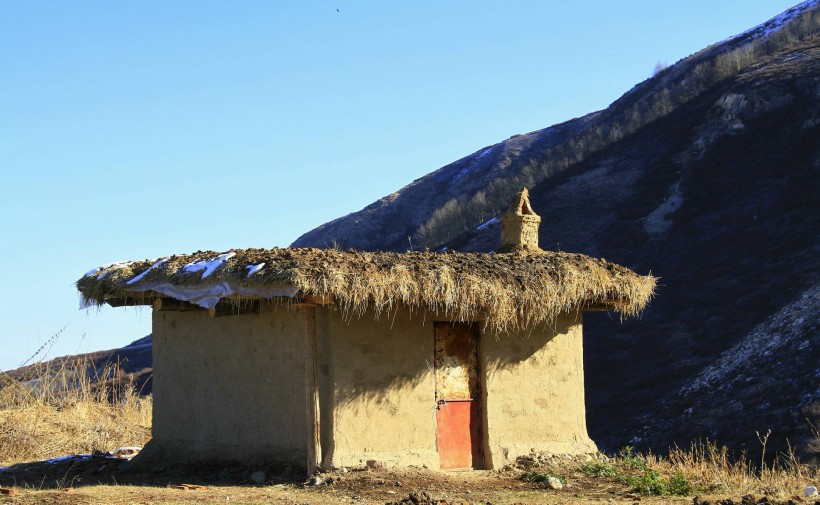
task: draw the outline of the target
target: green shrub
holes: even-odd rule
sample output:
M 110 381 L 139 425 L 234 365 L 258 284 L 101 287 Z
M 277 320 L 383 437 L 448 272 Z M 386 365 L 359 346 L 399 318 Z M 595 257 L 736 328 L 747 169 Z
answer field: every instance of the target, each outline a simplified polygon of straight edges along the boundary
M 584 463 L 579 469 L 580 472 L 589 477 L 618 477 L 618 470 L 612 464 L 601 462 L 594 462 L 592 463 Z
M 688 495 L 692 490 L 692 486 L 686 476 L 679 472 L 675 474 L 669 479 L 664 479 L 658 471 L 646 469 L 640 476 L 632 476 L 624 478 L 623 482 L 630 486 L 630 492 L 646 495 L 659 496 L 667 496 L 669 495 L 682 496 Z
M 684 474 L 680 472 L 677 472 L 669 478 L 668 491 L 670 495 L 683 496 L 689 495 L 692 491 L 692 485 Z
M 646 458 L 634 452 L 634 448 L 631 446 L 626 446 L 621 449 L 619 456 L 625 465 L 632 469 L 647 471 L 648 469 L 648 464 Z
M 566 480 L 562 477 L 548 472 L 539 472 L 530 470 L 521 475 L 521 479 L 527 482 L 540 483 L 547 483 L 550 477 L 557 478 L 562 484 L 566 484 Z

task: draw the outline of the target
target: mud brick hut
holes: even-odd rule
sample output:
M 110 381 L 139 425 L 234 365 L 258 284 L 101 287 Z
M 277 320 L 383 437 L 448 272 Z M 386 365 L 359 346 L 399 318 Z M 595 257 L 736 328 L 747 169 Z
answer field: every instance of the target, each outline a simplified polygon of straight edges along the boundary
M 154 411 L 153 438 L 139 459 L 190 462 L 213 460 L 286 461 L 306 468 L 356 466 L 373 459 L 387 466 L 423 465 L 435 469 L 500 467 L 534 448 L 555 453 L 585 453 L 597 450 L 586 431 L 582 355 L 582 311 L 611 309 L 629 317 L 640 313 L 653 294 L 655 279 L 605 261 L 578 254 L 542 251 L 537 244 L 539 222 L 523 190 L 502 219 L 502 239 L 498 253 L 412 252 L 407 253 L 274 248 L 205 252 L 113 264 L 93 270 L 76 282 L 85 305 L 153 306 Z

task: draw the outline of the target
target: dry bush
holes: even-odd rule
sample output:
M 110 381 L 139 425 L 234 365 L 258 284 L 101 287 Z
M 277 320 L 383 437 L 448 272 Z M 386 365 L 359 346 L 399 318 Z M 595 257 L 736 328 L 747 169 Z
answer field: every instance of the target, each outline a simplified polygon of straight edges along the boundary
M 63 362 L 57 370 L 43 364 L 33 379 L 22 381 L 0 371 L 0 465 L 33 460 L 38 460 L 71 454 L 111 450 L 123 446 L 142 445 L 150 438 L 152 402 L 151 397 L 141 397 L 130 384 L 122 380 L 118 365 L 108 365 L 99 370 L 90 362 L 79 362 L 68 364 Z
M 769 464 L 762 458 L 759 464 L 751 462 L 743 455 L 738 458 L 733 458 L 726 448 L 709 441 L 693 443 L 688 449 L 675 448 L 665 457 L 650 455 L 644 457 L 649 468 L 656 470 L 664 474 L 671 475 L 680 473 L 690 481 L 698 491 L 710 493 L 730 493 L 734 495 L 759 494 L 780 498 L 801 495 L 808 484 L 816 481 L 820 474 L 817 470 L 798 462 L 793 453 L 779 455 Z M 764 459 L 766 434 L 760 438 L 764 446 Z

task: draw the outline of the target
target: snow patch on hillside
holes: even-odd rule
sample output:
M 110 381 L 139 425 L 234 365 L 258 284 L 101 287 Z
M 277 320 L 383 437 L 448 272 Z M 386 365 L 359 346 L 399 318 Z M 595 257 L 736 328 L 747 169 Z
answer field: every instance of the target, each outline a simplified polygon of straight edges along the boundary
M 820 0 L 808 0 L 787 10 L 765 22 L 759 25 L 734 36 L 728 38 L 723 42 L 727 42 L 750 35 L 754 38 L 764 38 L 769 36 L 780 29 L 791 21 L 805 12 L 814 8 L 820 6 Z
M 483 223 L 475 228 L 475 231 L 481 231 L 496 223 L 500 222 L 499 218 L 497 217 L 493 217 L 493 218 Z
M 456 182 L 462 179 L 469 173 L 474 169 L 478 162 L 488 155 L 493 152 L 493 151 L 496 146 L 492 146 L 486 149 L 485 149 L 475 156 L 473 160 L 470 162 L 455 175 L 452 182 Z

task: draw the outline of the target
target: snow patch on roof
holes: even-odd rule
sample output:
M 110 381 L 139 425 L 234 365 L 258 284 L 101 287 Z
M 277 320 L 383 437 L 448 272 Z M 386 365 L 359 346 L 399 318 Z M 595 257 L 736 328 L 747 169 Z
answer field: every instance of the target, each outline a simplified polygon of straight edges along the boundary
M 152 265 L 146 270 L 133 278 L 129 280 L 126 284 L 130 285 L 135 283 L 139 281 L 152 270 L 162 265 L 167 258 L 163 258 L 156 262 Z
M 91 270 L 86 273 L 83 277 L 90 277 L 104 270 L 107 270 L 111 268 L 120 268 L 134 263 L 134 261 L 115 261 L 117 262 L 112 262 Z M 97 279 L 100 280 L 106 276 L 108 272 L 103 272 L 97 276 Z
M 245 297 L 253 297 L 268 298 L 283 297 L 294 298 L 300 289 L 294 286 L 233 286 L 228 282 L 222 281 L 212 285 L 200 286 L 181 286 L 166 282 L 154 284 L 143 284 L 133 291 L 154 291 L 175 299 L 189 302 L 207 309 L 213 308 L 222 299 L 235 294 Z
M 256 265 L 247 265 L 245 268 L 249 270 L 247 277 L 251 277 L 251 276 L 259 271 L 265 266 L 265 262 L 263 262 Z
M 183 267 L 183 271 L 187 273 L 194 273 L 203 271 L 201 278 L 203 279 L 208 277 L 225 262 L 237 253 L 232 252 L 227 253 L 223 253 L 207 260 L 200 260 L 188 264 Z

